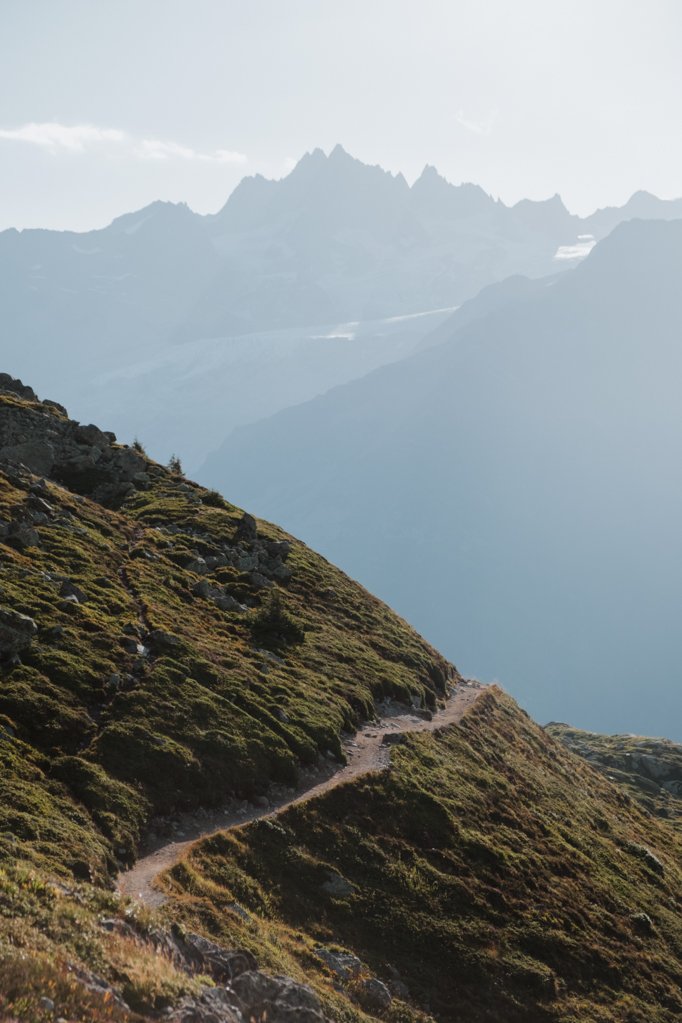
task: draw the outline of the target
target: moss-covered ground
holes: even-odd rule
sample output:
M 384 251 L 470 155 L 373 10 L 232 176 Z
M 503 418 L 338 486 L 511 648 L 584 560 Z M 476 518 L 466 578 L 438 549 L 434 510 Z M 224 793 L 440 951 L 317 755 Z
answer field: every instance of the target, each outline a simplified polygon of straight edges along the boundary
M 417 1008 L 456 1023 L 531 1021 L 573 1023 L 672 1023 L 682 1018 L 682 846 L 675 832 L 553 740 L 498 690 L 490 690 L 459 725 L 435 735 L 413 735 L 394 749 L 391 770 L 338 788 L 321 799 L 290 809 L 274 822 L 260 822 L 202 843 L 166 880 L 176 893 L 175 911 L 226 938 L 252 944 L 263 958 L 273 942 L 331 994 L 330 972 L 314 952 L 316 945 L 347 948 L 387 983 L 398 972 L 410 993 L 406 1004 L 395 1001 L 386 1019 L 411 1019 Z M 328 895 L 323 886 L 332 874 L 348 881 L 346 894 Z M 249 926 L 232 908 L 236 902 L 254 915 Z
M 35 528 L 40 545 L 22 548 L 0 541 L 0 605 L 30 616 L 38 624 L 38 637 L 17 663 L 0 664 L 0 857 L 15 856 L 101 881 L 132 860 L 150 817 L 185 808 L 219 803 L 234 795 L 252 797 L 265 791 L 270 781 L 294 782 L 299 765 L 313 763 L 323 751 L 341 755 L 340 734 L 371 715 L 377 697 L 417 695 L 431 705 L 443 693 L 452 669 L 396 615 L 320 557 L 267 523 L 258 523 L 258 542 L 289 540 L 291 579 L 274 585 L 286 615 L 306 634 L 303 642 L 274 654 L 255 647 L 251 625 L 273 590 L 254 585 L 249 572 L 226 566 L 207 572 L 202 560 L 236 547 L 247 556 L 253 544 L 234 540 L 243 513 L 210 493 L 151 463 L 150 486 L 132 493 L 116 512 L 49 481 L 39 495 L 49 508 Z M 25 473 L 4 473 L 0 466 L 0 520 L 22 519 L 35 505 L 34 478 Z M 201 580 L 227 589 L 242 608 L 227 611 L 192 591 Z M 64 599 L 64 580 L 77 589 L 80 601 Z M 154 644 L 144 636 L 161 631 Z
M 113 985 L 135 1011 L 155 1014 L 190 987 L 190 981 L 147 942 L 142 922 L 139 940 L 101 930 L 100 919 L 111 915 L 125 921 L 129 912 L 111 890 L 117 870 L 133 861 L 151 821 L 182 809 L 219 804 L 234 796 L 254 798 L 274 782 L 294 783 L 299 768 L 329 754 L 342 758 L 341 734 L 373 715 L 375 700 L 388 695 L 434 706 L 457 672 L 388 608 L 323 559 L 272 525 L 257 522 L 257 537 L 239 532 L 244 513 L 218 496 L 149 461 L 149 478 L 112 509 L 50 479 L 43 481 L 22 468 L 0 465 L 0 607 L 29 616 L 37 625 L 36 639 L 16 657 L 0 650 L 0 1018 L 44 1021 L 55 1015 L 39 1001 L 52 998 L 66 1020 L 117 1020 L 125 1016 L 112 998 L 82 985 L 77 970 L 91 971 Z M 247 567 L 253 551 L 270 542 L 288 542 L 287 573 L 268 586 Z M 257 646 L 258 627 L 275 591 L 294 640 L 269 650 Z M 48 429 L 51 416 L 63 421 L 62 413 L 2 392 L 3 410 L 33 411 Z M 231 611 L 195 591 L 202 580 L 233 598 Z M 11 522 L 28 524 L 38 543 L 18 542 L 1 527 Z M 244 571 L 229 564 L 225 551 L 245 557 Z
M 407 624 L 323 559 L 267 523 L 245 524 L 239 508 L 150 462 L 147 477 L 112 509 L 77 493 L 18 468 L 0 466 L 0 608 L 32 617 L 37 636 L 17 657 L 0 650 L 0 1018 L 35 1023 L 158 1020 L 170 1005 L 208 981 L 179 967 L 158 942 L 159 929 L 174 920 L 254 952 L 261 966 L 316 985 L 330 1020 L 359 1023 L 377 1015 L 393 1023 L 450 1020 L 460 1023 L 672 1023 L 682 1018 L 681 848 L 678 833 L 533 723 L 499 692 L 488 692 L 459 726 L 432 735 L 415 735 L 393 748 L 391 770 L 343 786 L 279 816 L 200 843 L 164 882 L 171 898 L 158 915 L 125 902 L 111 891 L 115 872 L 133 860 L 151 821 L 180 810 L 264 793 L 271 782 L 293 783 L 300 766 L 342 753 L 341 734 L 372 715 L 376 700 L 387 695 L 433 707 L 457 675 Z M 271 586 L 253 568 L 256 547 L 285 541 L 291 546 L 285 568 Z M 322 946 L 354 952 L 363 961 L 360 976 L 340 981 L 316 951 Z M 375 975 L 393 986 L 393 1003 L 381 1011 L 369 1005 L 362 981 Z M 46 422 L 62 413 L 0 393 L 7 408 L 33 407 Z M 28 523 L 22 539 L 2 523 Z

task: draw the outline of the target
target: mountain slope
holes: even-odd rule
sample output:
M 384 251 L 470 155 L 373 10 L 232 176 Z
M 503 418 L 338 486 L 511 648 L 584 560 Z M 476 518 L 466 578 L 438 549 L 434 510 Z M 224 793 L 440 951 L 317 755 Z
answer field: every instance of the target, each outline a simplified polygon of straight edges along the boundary
M 532 723 L 508 697 L 493 688 L 480 697 L 458 727 L 407 738 L 393 749 L 390 769 L 336 789 L 323 797 L 197 846 L 166 882 L 172 903 L 189 923 L 199 921 L 220 939 L 269 942 L 284 969 L 305 971 L 323 988 L 345 991 L 388 1020 L 415 1019 L 414 1009 L 452 1023 L 597 1023 L 675 1021 L 682 1011 L 680 998 L 682 937 L 678 909 L 681 882 L 679 837 Z M 372 975 L 394 994 L 390 1006 L 378 1011 Z M 247 918 L 234 912 L 235 900 Z
M 450 340 L 278 416 L 234 433 L 203 469 L 200 477 L 219 489 L 227 485 L 243 501 L 291 528 L 378 592 L 444 650 L 456 653 L 467 673 L 500 679 L 541 718 L 568 719 L 590 728 L 661 733 L 679 718 L 677 622 L 682 606 L 679 578 L 682 493 L 674 467 L 681 447 L 677 384 L 682 373 L 681 307 L 682 224 L 634 221 L 620 227 L 570 274 L 546 281 L 512 284 L 499 302 L 488 295 L 478 316 L 464 307 L 453 319 Z M 642 707 L 642 679 L 648 693 Z
M 26 762 L 34 765 L 26 780 L 25 806 L 18 799 L 17 782 L 2 801 L 5 828 L 0 844 L 7 851 L 29 843 L 31 856 L 75 864 L 84 876 L 102 877 L 132 858 L 141 833 L 153 815 L 196 804 L 221 803 L 228 795 L 255 796 L 273 780 L 292 783 L 300 763 L 313 763 L 325 750 L 340 755 L 340 731 L 367 716 L 378 696 L 414 696 L 432 706 L 456 672 L 386 608 L 310 551 L 273 527 L 255 523 L 232 506 L 113 441 L 94 426 L 82 427 L 68 420 L 59 409 L 39 402 L 19 384 L 5 378 L 0 396 L 0 505 L 3 575 L 0 645 L 4 662 L 0 706 L 4 730 L 3 754 Z M 46 757 L 56 794 L 82 802 L 95 819 L 61 812 L 43 832 L 39 855 L 28 809 Z M 283 634 L 259 625 L 259 609 L 270 608 L 274 593 L 282 595 Z M 289 619 L 296 625 L 288 646 L 286 630 Z M 32 475 L 30 467 L 49 478 L 47 483 Z
M 303 545 L 205 490 L 92 425 L 80 425 L 15 379 L 0 375 L 0 1018 L 38 1023 L 64 1018 L 85 1023 L 251 1023 L 326 1023 L 426 1023 L 450 1020 L 616 1021 L 671 1023 L 680 1014 L 680 836 L 662 820 L 654 819 L 535 725 L 501 692 L 463 686 L 456 671 L 383 604 Z M 359 723 L 372 718 L 387 697 L 401 714 L 421 717 L 422 734 L 389 736 L 376 771 L 271 817 L 199 843 L 162 883 L 169 897 L 159 912 L 113 893 L 112 880 L 154 833 L 181 838 L 173 823 L 186 809 L 208 829 L 212 807 L 233 807 L 237 798 L 260 804 L 291 788 L 308 768 L 330 778 Z M 453 684 L 463 699 L 442 717 L 429 719 Z

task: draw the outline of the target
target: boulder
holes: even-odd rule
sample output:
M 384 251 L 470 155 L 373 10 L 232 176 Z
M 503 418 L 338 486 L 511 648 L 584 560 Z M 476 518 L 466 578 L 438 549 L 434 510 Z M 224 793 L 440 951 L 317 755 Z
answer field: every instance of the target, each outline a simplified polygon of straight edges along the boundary
M 24 385 L 20 379 L 11 377 L 11 375 L 4 372 L 0 374 L 0 391 L 15 394 L 25 400 L 30 401 L 37 401 L 37 396 L 31 387 Z
M 0 447 L 0 460 L 16 464 L 25 464 L 35 473 L 41 475 L 51 475 L 55 462 L 55 451 L 53 445 L 45 438 L 37 437 L 34 439 L 25 441 L 21 443 L 9 444 Z
M 270 1023 L 324 1023 L 324 1017 L 318 996 L 307 986 L 296 982 L 289 978 L 280 976 L 272 977 L 258 971 L 244 972 L 232 982 L 231 987 L 237 998 L 237 1002 L 246 1020 L 265 1020 Z
M 382 745 L 387 746 L 403 744 L 407 742 L 407 737 L 405 733 L 399 732 L 394 733 L 385 733 L 382 739 Z
M 76 597 L 79 603 L 83 603 L 87 601 L 87 597 L 83 590 L 69 579 L 64 579 L 59 590 L 59 595 L 62 597 Z
M 227 950 L 206 938 L 193 932 L 181 934 L 177 928 L 173 931 L 173 939 L 189 965 L 205 973 L 218 983 L 228 984 L 244 973 L 256 970 L 256 962 L 252 954 L 245 949 Z
M 253 542 L 257 536 L 257 526 L 255 518 L 248 513 L 244 513 L 243 517 L 238 524 L 233 538 L 233 542 Z
M 259 589 L 264 589 L 273 587 L 274 585 L 273 581 L 265 576 L 261 572 L 254 571 L 249 574 L 249 580 L 253 586 Z
M 331 971 L 343 980 L 348 980 L 356 978 L 361 973 L 363 964 L 358 957 L 350 953 L 336 952 L 324 947 L 319 947 L 315 949 L 315 954 L 328 966 Z
M 344 898 L 351 895 L 356 891 L 355 886 L 340 874 L 334 871 L 328 871 L 328 878 L 321 886 L 322 890 L 327 894 L 336 898 Z
M 175 652 L 182 647 L 182 641 L 175 635 L 158 629 L 151 632 L 148 638 L 150 644 L 155 652 L 162 654 Z
M 223 593 L 214 600 L 216 604 L 222 611 L 244 611 L 245 607 L 229 594 Z
M 54 410 L 61 414 L 66 418 L 68 418 L 68 413 L 66 408 L 61 404 L 53 400 L 49 399 L 43 399 L 42 404 L 46 407 Z
M 6 608 L 0 608 L 0 659 L 7 660 L 16 657 L 23 651 L 29 648 L 37 634 L 38 628 L 33 619 L 12 609 Z
M 375 977 L 366 980 L 362 982 L 361 998 L 363 1005 L 371 1011 L 382 1011 L 389 1007 L 392 1001 L 392 995 L 388 988 L 382 981 Z
M 4 536 L 8 544 L 20 550 L 32 547 L 39 547 L 41 543 L 40 535 L 36 531 L 31 523 L 27 521 L 15 520 L 2 529 Z
M 245 1023 L 244 1018 L 239 1008 L 236 1004 L 233 994 L 226 988 L 203 988 L 199 994 L 185 998 L 170 1014 L 163 1017 L 171 1023 Z

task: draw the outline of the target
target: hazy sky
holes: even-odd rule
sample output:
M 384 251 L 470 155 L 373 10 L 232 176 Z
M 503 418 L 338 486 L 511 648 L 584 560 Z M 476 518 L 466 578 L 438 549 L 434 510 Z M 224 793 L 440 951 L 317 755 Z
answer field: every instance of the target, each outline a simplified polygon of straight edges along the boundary
M 352 155 L 414 178 L 428 161 L 452 181 L 472 180 L 508 202 L 560 192 L 570 209 L 584 213 L 599 205 L 620 203 L 639 187 L 667 197 L 682 195 L 682 3 L 677 0 L 97 0 L 0 0 L 0 225 L 90 228 L 157 198 L 183 200 L 202 213 L 219 208 L 242 175 L 258 172 L 279 177 L 307 150 L 341 143 Z

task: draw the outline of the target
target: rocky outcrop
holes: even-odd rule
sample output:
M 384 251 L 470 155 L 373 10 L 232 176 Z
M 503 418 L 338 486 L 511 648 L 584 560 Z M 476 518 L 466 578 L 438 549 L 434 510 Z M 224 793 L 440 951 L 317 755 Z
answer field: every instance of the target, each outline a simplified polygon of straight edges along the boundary
M 116 444 L 116 436 L 93 425 L 83 425 L 68 419 L 65 408 L 52 401 L 40 402 L 32 390 L 6 374 L 0 374 L 0 394 L 15 395 L 24 401 L 21 405 L 10 401 L 0 402 L 0 461 L 11 466 L 24 466 L 36 475 L 49 477 L 67 486 L 73 491 L 89 496 L 103 504 L 114 505 L 137 487 L 143 488 L 148 482 L 148 462 L 140 453 L 125 445 Z
M 285 977 L 272 977 L 258 971 L 243 973 L 230 987 L 204 988 L 200 995 L 187 998 L 166 1018 L 172 1023 L 250 1023 L 254 1021 L 266 1021 L 270 1023 L 324 1023 L 325 1019 L 318 998 L 310 988 Z
M 555 738 L 561 739 L 570 750 L 583 758 L 613 781 L 627 789 L 632 797 L 641 803 L 652 813 L 682 824 L 682 746 L 666 739 L 627 735 L 607 735 L 579 730 L 562 723 L 552 722 L 545 727 Z
M 252 954 L 244 949 L 227 950 L 201 935 L 183 931 L 174 925 L 169 932 L 154 932 L 150 937 L 155 946 L 178 965 L 192 975 L 205 974 L 215 982 L 216 986 L 202 989 L 199 994 L 185 998 L 167 1017 L 171 1023 L 248 1023 L 252 1020 L 266 1020 L 270 1023 L 324 1023 L 324 1018 L 318 997 L 310 988 L 286 977 L 268 975 L 260 971 Z

